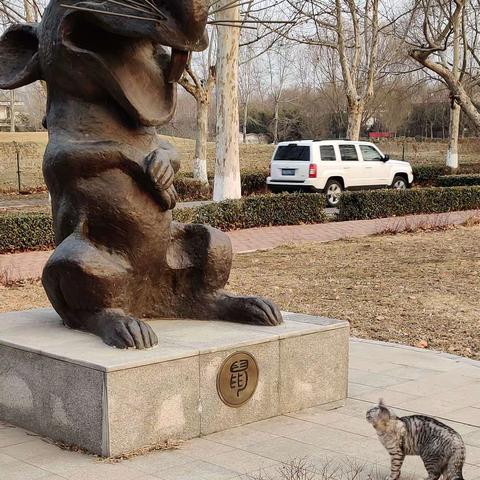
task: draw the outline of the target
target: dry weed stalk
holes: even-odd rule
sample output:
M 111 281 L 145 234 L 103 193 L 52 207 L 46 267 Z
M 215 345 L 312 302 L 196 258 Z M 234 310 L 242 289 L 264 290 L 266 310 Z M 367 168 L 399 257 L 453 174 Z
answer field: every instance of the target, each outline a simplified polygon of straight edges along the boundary
M 371 480 L 384 480 L 386 474 L 377 466 L 370 466 L 355 459 L 347 457 L 342 459 L 329 459 L 327 456 L 319 465 L 315 466 L 309 460 L 307 456 L 303 458 L 295 458 L 283 464 L 272 473 L 268 473 L 261 471 L 248 477 L 251 480 L 352 480 L 366 479 Z
M 424 219 L 420 221 L 406 217 L 407 218 L 400 218 L 394 219 L 382 230 L 377 235 L 396 235 L 402 233 L 409 233 L 430 232 L 451 230 L 457 228 L 456 224 L 452 222 L 449 216 L 445 217 L 440 217 L 436 216 L 429 219 Z

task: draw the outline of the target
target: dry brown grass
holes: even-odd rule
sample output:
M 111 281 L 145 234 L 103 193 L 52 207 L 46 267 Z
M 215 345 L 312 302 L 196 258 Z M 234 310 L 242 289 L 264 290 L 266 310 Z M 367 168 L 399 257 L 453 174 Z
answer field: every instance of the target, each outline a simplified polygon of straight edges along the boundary
M 15 133 L 0 132 L 0 191 L 15 191 L 17 187 L 15 149 L 12 142 L 17 142 L 21 151 L 22 184 L 24 188 L 37 188 L 44 185 L 41 169 L 42 158 L 48 138 L 47 132 L 37 132 Z M 406 151 L 406 159 L 416 165 L 425 164 L 444 164 L 447 148 L 447 142 L 425 142 L 407 141 L 405 145 Z M 242 170 L 267 169 L 274 149 L 273 145 L 242 145 L 240 147 L 240 161 Z M 165 138 L 177 147 L 182 165 L 181 172 L 191 172 L 194 147 L 194 140 L 165 136 Z M 466 139 L 460 142 L 460 154 L 462 163 L 477 163 L 480 158 L 480 139 Z M 380 143 L 381 149 L 395 158 L 402 158 L 403 141 L 385 140 Z M 209 142 L 207 150 L 208 162 L 208 168 L 210 172 L 214 172 L 215 143 Z
M 272 298 L 285 310 L 350 320 L 353 336 L 418 346 L 423 340 L 431 348 L 480 359 L 480 256 L 478 246 L 480 242 L 480 226 L 469 228 L 464 227 L 446 231 L 396 235 L 284 248 L 238 256 L 235 261 L 229 288 L 241 294 L 259 294 Z
M 445 231 L 372 237 L 362 239 L 279 248 L 271 251 L 240 255 L 235 259 L 229 289 L 240 294 L 263 295 L 271 298 L 286 310 L 350 320 L 353 336 L 418 346 L 423 341 L 431 348 L 479 359 L 480 317 L 480 225 Z M 19 310 L 47 306 L 48 301 L 39 282 L 0 288 L 0 311 Z
M 0 143 L 16 142 L 20 143 L 31 142 L 42 144 L 46 144 L 48 141 L 48 136 L 47 132 L 18 132 L 14 133 L 8 132 L 0 132 Z

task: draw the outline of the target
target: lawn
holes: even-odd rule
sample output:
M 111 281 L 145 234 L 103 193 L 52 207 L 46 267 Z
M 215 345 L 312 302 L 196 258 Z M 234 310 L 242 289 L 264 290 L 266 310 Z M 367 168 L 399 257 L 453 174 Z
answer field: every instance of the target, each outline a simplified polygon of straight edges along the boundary
M 43 132 L 11 133 L 0 132 L 0 191 L 15 191 L 17 187 L 16 147 L 12 142 L 16 142 L 20 152 L 20 166 L 23 188 L 38 188 L 43 186 L 43 179 L 41 169 L 42 158 L 48 138 L 47 133 Z M 405 144 L 405 158 L 415 165 L 426 164 L 444 164 L 448 146 L 446 142 L 434 141 L 417 142 L 409 139 Z M 274 149 L 274 145 L 246 145 L 240 144 L 240 161 L 242 170 L 250 170 L 267 169 Z M 194 140 L 175 137 L 163 137 L 176 146 L 182 163 L 181 172 L 191 172 L 194 147 Z M 460 162 L 464 164 L 477 163 L 480 157 L 480 139 L 465 139 L 460 142 Z M 383 140 L 379 145 L 382 150 L 393 158 L 401 159 L 403 154 L 404 142 L 394 140 Z M 208 161 L 208 168 L 210 172 L 214 172 L 215 143 L 209 142 L 207 151 Z
M 285 310 L 332 317 L 350 321 L 353 336 L 412 345 L 420 345 L 480 360 L 480 255 L 478 247 L 480 243 L 480 225 L 437 232 L 378 236 L 355 240 L 282 247 L 274 250 L 236 256 L 228 289 L 240 294 L 261 295 L 272 298 Z M 0 287 L 1 311 L 47 306 L 48 302 L 40 285 L 36 283 L 12 287 Z

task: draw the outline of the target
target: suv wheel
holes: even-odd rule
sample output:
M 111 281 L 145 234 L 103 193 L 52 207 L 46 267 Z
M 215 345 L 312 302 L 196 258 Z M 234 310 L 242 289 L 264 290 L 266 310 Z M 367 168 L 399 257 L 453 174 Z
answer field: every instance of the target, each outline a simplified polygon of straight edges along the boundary
M 404 190 L 408 188 L 408 184 L 404 177 L 399 175 L 396 175 L 393 180 L 392 184 L 392 188 L 398 190 Z
M 339 181 L 335 180 L 328 181 L 324 191 L 325 191 L 328 206 L 333 208 L 337 207 L 340 201 L 340 198 L 343 191 L 343 186 Z

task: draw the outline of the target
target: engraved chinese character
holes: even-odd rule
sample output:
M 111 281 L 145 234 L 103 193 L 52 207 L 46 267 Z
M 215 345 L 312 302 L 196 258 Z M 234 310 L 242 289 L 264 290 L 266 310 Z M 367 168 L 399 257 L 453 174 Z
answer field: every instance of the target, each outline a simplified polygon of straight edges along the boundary
M 236 396 L 239 397 L 241 392 L 247 388 L 248 382 L 248 373 L 249 361 L 245 359 L 233 363 L 230 368 L 230 388 L 236 391 Z

